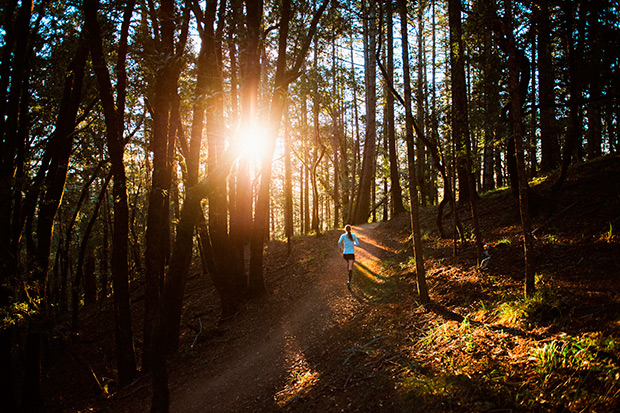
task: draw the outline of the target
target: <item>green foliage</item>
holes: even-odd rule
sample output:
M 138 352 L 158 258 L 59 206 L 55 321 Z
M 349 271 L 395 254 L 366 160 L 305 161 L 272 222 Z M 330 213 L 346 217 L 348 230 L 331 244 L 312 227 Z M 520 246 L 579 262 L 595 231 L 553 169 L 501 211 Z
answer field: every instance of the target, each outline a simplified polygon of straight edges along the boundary
M 603 336 L 599 333 L 571 336 L 563 333 L 557 338 L 532 349 L 531 360 L 535 362 L 535 369 L 544 384 L 543 388 L 544 396 L 550 399 L 556 399 L 559 403 L 571 405 L 578 400 L 582 402 L 604 404 L 611 403 L 618 392 L 618 387 L 620 383 L 620 367 L 617 363 L 618 344 L 615 338 Z
M 473 240 L 474 238 L 474 230 L 473 226 L 465 224 L 463 226 L 463 236 L 464 236 L 466 240 Z
M 613 227 L 611 222 L 610 221 L 608 230 L 604 233 L 603 238 L 604 240 L 609 242 L 610 241 L 613 239 L 614 233 Z
M 532 297 L 527 298 L 523 296 L 509 298 L 500 304 L 491 312 L 493 321 L 500 324 L 510 326 L 527 326 L 533 324 L 541 323 L 545 324 L 553 321 L 566 313 L 565 305 L 562 297 L 558 296 L 556 287 L 552 282 L 547 280 L 540 274 L 535 274 L 536 292 Z
M 40 311 L 38 307 L 41 301 L 40 297 L 39 299 L 33 300 L 29 302 L 15 302 L 6 307 L 0 308 L 0 328 L 5 328 L 9 326 L 19 324 L 23 321 L 31 318 Z
M 560 240 L 557 235 L 553 234 L 547 234 L 544 238 L 546 242 L 552 244 L 556 244 L 560 243 Z
M 503 238 L 499 240 L 498 240 L 496 244 L 499 246 L 501 245 L 505 246 L 509 246 L 512 244 L 512 240 L 509 238 Z

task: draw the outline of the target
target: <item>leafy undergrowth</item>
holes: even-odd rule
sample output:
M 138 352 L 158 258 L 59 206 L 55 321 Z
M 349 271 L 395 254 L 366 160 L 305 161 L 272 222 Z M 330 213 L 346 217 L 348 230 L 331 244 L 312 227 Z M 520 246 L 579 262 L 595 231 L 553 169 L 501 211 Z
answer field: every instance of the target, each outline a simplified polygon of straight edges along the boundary
M 507 189 L 483 195 L 479 201 L 483 237 L 492 255 L 486 269 L 477 269 L 473 243 L 459 244 L 454 257 L 452 240 L 441 239 L 434 225 L 436 207 L 423 209 L 425 268 L 432 303 L 421 306 L 416 294 L 415 265 L 406 247 L 410 229 L 407 216 L 398 216 L 371 229 L 376 241 L 385 247 L 375 268 L 357 265 L 351 295 L 359 302 L 350 316 L 317 339 L 318 344 L 304 348 L 304 358 L 292 360 L 286 378 L 277 391 L 257 398 L 247 411 L 620 411 L 620 157 L 610 157 L 573 167 L 565 184 L 558 193 L 551 190 L 552 179 L 536 181 L 534 189 L 538 196 L 534 219 L 537 292 L 533 298 L 523 298 L 523 252 L 517 203 Z M 270 298 L 249 304 L 249 310 L 224 323 L 217 321 L 217 302 L 211 286 L 199 277 L 190 278 L 185 303 L 181 352 L 170 364 L 171 389 L 187 386 L 206 364 L 227 351 L 226 347 L 255 327 L 277 316 L 275 303 L 293 303 L 326 269 L 327 250 L 335 248 L 336 231 L 322 236 L 297 239 L 292 255 L 287 258 L 285 245 L 276 241 L 268 246 L 266 261 Z M 79 395 L 78 386 L 85 387 L 87 370 L 68 361 L 56 361 L 48 373 L 48 382 L 64 375 L 65 383 L 47 384 L 50 410 L 74 411 L 87 410 L 142 411 L 148 406 L 149 382 L 147 377 L 108 397 Z M 80 346 L 70 352 L 100 376 L 113 377 L 113 335 L 100 325 L 101 313 L 86 314 Z M 472 226 L 464 206 L 459 213 L 465 227 Z M 232 397 L 245 389 L 229 389 Z M 138 312 L 135 319 L 138 332 L 141 318 Z M 452 217 L 443 219 L 447 230 Z

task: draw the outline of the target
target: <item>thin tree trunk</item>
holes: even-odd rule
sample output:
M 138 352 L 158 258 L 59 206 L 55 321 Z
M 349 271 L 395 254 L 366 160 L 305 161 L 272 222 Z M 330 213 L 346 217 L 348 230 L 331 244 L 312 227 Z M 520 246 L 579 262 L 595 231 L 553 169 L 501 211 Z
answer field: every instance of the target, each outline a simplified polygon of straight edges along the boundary
M 574 25 L 573 6 L 571 0 L 565 0 L 563 3 L 565 27 L 565 31 L 568 66 L 568 87 L 570 96 L 568 105 L 569 107 L 566 137 L 563 149 L 562 160 L 560 175 L 555 185 L 556 189 L 562 186 L 567 176 L 569 167 L 573 156 L 577 148 L 578 142 L 581 132 L 579 113 L 580 88 L 579 81 L 577 74 L 577 61 L 573 35 Z
M 393 214 L 397 215 L 405 212 L 405 208 L 403 204 L 402 191 L 400 181 L 398 158 L 396 149 L 396 145 L 394 121 L 394 97 L 392 93 L 388 91 L 386 99 L 386 128 L 388 147 L 390 174 L 391 190 Z M 394 54 L 393 47 L 393 12 L 392 3 L 391 1 L 386 4 L 387 30 L 387 42 L 386 46 L 387 58 L 387 76 L 386 81 L 389 87 L 393 88 L 393 75 L 394 67 L 393 58 Z
M 334 190 L 333 194 L 334 206 L 334 213 L 333 228 L 338 229 L 340 218 L 340 170 L 339 155 L 338 151 L 340 142 L 339 135 L 338 115 L 340 108 L 337 90 L 337 71 L 338 69 L 336 57 L 336 51 L 335 38 L 332 42 L 332 95 L 334 99 L 332 109 L 332 126 L 333 130 L 332 135 L 333 157 L 334 173 Z
M 319 118 L 320 106 L 319 99 L 318 84 L 314 85 L 312 104 L 313 126 L 313 138 L 314 142 L 313 149 L 313 158 L 312 167 L 310 171 L 310 176 L 312 187 L 313 202 L 312 205 L 312 222 L 311 226 L 314 233 L 318 235 L 321 231 L 320 229 L 321 225 L 320 221 L 319 206 L 320 201 L 318 193 L 317 176 L 316 170 L 321 159 L 318 155 L 319 148 L 322 148 L 323 146 L 320 140 L 319 130 L 320 132 Z M 319 46 L 316 41 L 313 56 L 313 64 L 315 72 L 318 72 L 318 62 Z
M 413 248 L 415 257 L 418 293 L 421 303 L 428 303 L 430 299 L 427 286 L 426 281 L 423 257 L 423 251 L 419 213 L 419 202 L 416 181 L 414 154 L 413 131 L 414 122 L 411 105 L 411 85 L 410 80 L 408 42 L 407 21 L 407 4 L 406 0 L 398 0 L 399 12 L 401 23 L 402 49 L 402 55 L 404 74 L 404 97 L 406 117 L 406 138 L 408 153 L 409 181 L 410 199 L 410 208 L 413 242 Z
M 517 171 L 518 175 L 518 193 L 524 243 L 525 273 L 525 296 L 530 297 L 534 294 L 535 288 L 534 277 L 535 269 L 532 232 L 528 198 L 529 195 L 523 150 L 523 131 L 522 108 L 522 80 L 520 76 L 522 64 L 519 60 L 519 56 L 512 29 L 512 4 L 510 0 L 506 0 L 505 7 L 505 19 L 500 19 L 497 15 L 497 11 L 493 9 L 493 13 L 489 18 L 489 22 L 494 25 L 494 29 L 501 37 L 501 45 L 508 57 L 510 106 L 510 111 Z
M 86 257 L 87 251 L 88 241 L 101 207 L 109 182 L 113 175 L 110 172 L 102 183 L 98 199 L 91 217 L 83 234 L 78 255 L 78 259 L 75 278 L 72 284 L 72 330 L 76 333 L 78 326 L 79 296 L 79 290 L 82 283 L 82 278 L 84 273 L 83 268 L 84 261 Z M 89 299 L 93 297 L 89 297 L 88 305 L 92 303 Z M 87 304 L 85 298 L 85 305 Z
M 591 52 L 592 56 L 590 62 L 592 75 L 589 78 L 589 102 L 587 108 L 587 123 L 588 125 L 586 137 L 587 141 L 586 146 L 588 159 L 593 159 L 602 155 L 602 126 L 601 103 L 600 105 L 602 83 L 601 56 L 602 50 L 600 46 L 602 38 L 598 8 L 593 2 L 587 2 L 583 4 L 587 9 L 588 15 L 589 37 L 593 45 Z
M 292 240 L 294 228 L 293 215 L 292 173 L 291 158 L 291 143 L 290 128 L 288 116 L 288 109 L 287 107 L 285 118 L 284 147 L 284 166 L 285 170 L 284 191 L 285 200 L 284 205 L 284 214 L 285 236 L 287 240 L 287 251 L 290 256 L 292 248 Z
M 424 52 L 424 6 L 423 2 L 418 2 L 417 7 L 418 32 L 417 63 L 416 100 L 416 112 L 417 124 L 421 134 L 425 136 L 426 130 L 426 122 L 425 103 L 423 86 L 426 80 L 424 75 L 425 71 Z M 426 159 L 425 148 L 422 142 L 418 140 L 416 143 L 416 156 L 417 160 L 416 164 L 417 170 L 416 175 L 418 182 L 418 186 L 420 193 L 420 203 L 421 207 L 425 207 L 427 203 L 428 193 L 426 184 L 428 180 L 426 168 Z
M 307 101 L 305 96 L 303 100 L 302 124 L 304 129 L 303 145 L 304 155 L 304 166 L 303 166 L 305 181 L 303 196 L 304 200 L 304 206 L 303 215 L 304 219 L 303 234 L 306 235 L 310 232 L 310 210 L 309 183 L 310 177 L 309 160 L 310 160 L 307 135 L 310 135 L 307 132 L 309 128 L 307 121 Z

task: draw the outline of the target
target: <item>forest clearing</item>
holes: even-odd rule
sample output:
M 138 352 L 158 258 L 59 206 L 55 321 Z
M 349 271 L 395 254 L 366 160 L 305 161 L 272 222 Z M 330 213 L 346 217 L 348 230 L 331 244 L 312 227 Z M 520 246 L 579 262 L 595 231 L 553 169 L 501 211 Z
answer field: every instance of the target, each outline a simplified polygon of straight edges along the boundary
M 540 263 L 536 297 L 524 299 L 517 203 L 507 189 L 484 195 L 480 201 L 483 229 L 492 254 L 487 270 L 476 269 L 475 249 L 470 241 L 453 257 L 451 241 L 440 238 L 434 225 L 435 206 L 422 211 L 431 304 L 419 305 L 406 240 L 411 233 L 406 213 L 386 222 L 365 224 L 353 229 L 361 241 L 359 264 L 354 274 L 352 292 L 346 289 L 346 266 L 335 246 L 340 230 L 294 239 L 291 256 L 283 242 L 271 242 L 266 253 L 268 296 L 251 302 L 230 320 L 218 320 L 217 298 L 208 279 L 197 273 L 190 280 L 185 299 L 180 353 L 170 360 L 171 412 L 292 411 L 617 411 L 620 406 L 620 235 L 620 158 L 613 157 L 574 167 L 555 212 L 536 218 L 536 246 Z M 103 378 L 114 376 L 107 361 L 114 356 L 112 334 L 97 323 L 101 315 L 85 314 L 84 331 L 69 350 L 51 363 L 44 385 L 49 411 L 144 411 L 150 400 L 150 382 L 146 376 L 118 392 L 111 383 L 109 396 L 96 395 L 86 365 Z M 133 291 L 137 322 L 143 290 Z M 533 187 L 544 194 L 550 188 L 548 179 Z
M 9 412 L 168 411 L 613 411 L 619 409 L 619 300 L 620 8 L 617 0 L 3 0 L 0 10 L 0 410 Z

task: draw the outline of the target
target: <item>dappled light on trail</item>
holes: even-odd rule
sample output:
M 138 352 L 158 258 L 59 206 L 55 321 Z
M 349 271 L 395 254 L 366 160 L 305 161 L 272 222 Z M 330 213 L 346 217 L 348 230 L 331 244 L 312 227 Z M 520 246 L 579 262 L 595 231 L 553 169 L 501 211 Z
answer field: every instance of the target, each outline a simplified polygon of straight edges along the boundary
M 290 334 L 286 336 L 285 350 L 285 367 L 287 374 L 283 387 L 274 394 L 274 403 L 279 407 L 283 407 L 289 404 L 293 400 L 298 397 L 303 393 L 309 391 L 318 381 L 320 377 L 320 373 L 312 369 L 307 360 L 300 342 L 294 336 Z
M 387 254 L 392 254 L 396 252 L 387 246 L 379 244 L 377 239 L 371 235 L 378 224 L 367 224 L 360 226 L 356 226 L 353 230 L 358 237 L 360 245 L 356 250 L 356 261 L 353 274 L 352 289 L 352 294 L 360 302 L 378 303 L 391 302 L 397 297 L 399 291 L 397 278 L 389 273 L 386 268 L 383 261 Z

